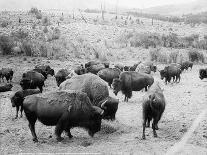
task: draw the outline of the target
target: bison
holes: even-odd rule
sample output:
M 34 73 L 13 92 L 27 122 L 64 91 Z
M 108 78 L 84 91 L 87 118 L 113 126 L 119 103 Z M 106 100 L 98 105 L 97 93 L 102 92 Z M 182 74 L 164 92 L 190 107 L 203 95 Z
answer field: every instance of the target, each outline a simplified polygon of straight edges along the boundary
M 129 67 L 129 71 L 135 71 L 137 67 L 141 62 L 139 62 L 135 64 L 134 65 Z
M 104 111 L 103 119 L 109 119 L 113 120 L 115 119 L 115 115 L 118 108 L 119 99 L 115 99 L 109 96 L 109 92 L 108 87 L 106 82 L 96 75 L 89 73 L 81 75 L 72 77 L 73 78 L 68 79 L 61 84 L 59 88 L 59 90 L 74 90 L 83 92 L 87 94 L 93 105 L 97 106 L 105 110 Z
M 143 130 L 142 139 L 146 139 L 145 134 L 145 129 L 146 127 L 150 127 L 150 122 L 153 118 L 153 120 L 152 126 L 153 132 L 154 137 L 158 137 L 157 136 L 156 130 L 158 130 L 158 122 L 160 119 L 165 109 L 165 98 L 163 94 L 163 91 L 159 85 L 159 83 L 157 82 L 152 85 L 145 96 L 142 104 L 143 118 Z M 147 122 L 147 126 L 146 124 Z
M 74 70 L 74 71 L 77 75 L 81 75 L 86 73 L 87 71 L 87 69 L 83 67 L 82 63 L 79 67 L 78 65 Z
M 10 81 L 11 83 L 13 76 L 14 72 L 13 71 L 11 68 L 2 68 L 0 71 L 0 77 L 2 80 L 2 82 L 5 76 L 6 79 L 8 83 Z
M 100 70 L 97 74 L 98 76 L 107 82 L 108 82 L 108 84 L 111 88 L 111 85 L 113 81 L 114 78 L 119 78 L 119 76 L 121 72 L 121 70 L 117 68 L 107 68 Z
M 66 69 L 62 69 L 58 71 L 55 76 L 56 81 L 58 88 L 60 84 L 65 81 L 67 76 L 68 76 L 70 72 Z
M 56 91 L 54 92 L 49 92 L 42 94 L 29 95 L 25 99 L 23 103 L 24 112 L 29 123 L 29 127 L 31 131 L 33 138 L 34 143 L 38 141 L 35 130 L 35 123 L 37 119 L 45 125 L 50 126 L 56 126 L 55 133 L 57 141 L 63 140 L 61 133 L 65 130 L 69 138 L 73 138 L 71 134 L 70 129 L 74 127 L 81 127 L 87 129 L 90 136 L 93 136 L 96 132 L 100 131 L 101 125 L 101 121 L 104 110 L 98 107 L 91 104 L 90 100 L 86 94 L 82 92 L 70 91 Z
M 37 68 L 36 68 L 31 71 L 35 71 L 42 74 L 46 80 L 47 78 L 47 72 L 41 69 Z
M 100 64 L 100 62 L 98 61 L 90 61 L 86 63 L 85 64 L 85 68 L 87 68 L 94 65 Z
M 24 72 L 22 78 L 20 82 L 20 86 L 21 86 L 23 90 L 28 89 L 36 89 L 38 87 L 42 93 L 43 89 L 42 86 L 43 88 L 45 79 L 44 76 L 42 74 L 35 71 L 29 71 L 25 73 Z
M 105 68 L 104 64 L 98 63 L 100 64 L 92 65 L 89 67 L 85 69 L 87 69 L 87 73 L 91 73 L 96 74 L 101 70 Z
M 40 93 L 40 90 L 36 89 L 28 89 L 24 90 L 21 90 L 16 92 L 11 98 L 12 107 L 16 107 L 16 115 L 15 120 L 18 116 L 19 107 L 21 107 L 20 111 L 21 113 L 20 117 L 22 117 L 23 105 L 24 98 L 29 95 L 36 94 Z
M 205 78 L 207 78 L 207 68 L 205 69 L 200 69 L 199 72 L 199 77 L 201 80 Z
M 13 86 L 10 82 L 9 84 L 7 84 L 0 86 L 0 92 L 2 92 L 11 91 L 11 90 Z
M 116 64 L 115 66 L 114 64 L 114 67 L 120 69 L 122 71 L 124 71 L 124 65 L 120 64 Z
M 55 75 L 54 69 L 53 69 L 48 65 L 39 65 L 35 66 L 35 69 L 39 69 L 47 73 L 47 75 L 51 74 L 49 75 L 53 76 Z
M 148 66 L 149 66 L 150 70 L 154 72 L 156 72 L 157 68 L 155 64 L 154 66 L 154 63 L 151 61 L 146 61 L 142 63 L 143 65 Z
M 139 64 L 136 69 L 135 71 L 137 72 L 149 74 L 151 73 L 151 71 L 150 67 L 143 64 Z
M 148 87 L 150 87 L 154 82 L 154 78 L 150 75 L 144 73 L 140 73 L 131 71 L 126 71 L 128 72 L 122 72 L 119 77 L 114 79 L 112 84 L 113 88 L 113 91 L 116 96 L 120 90 L 121 90 L 125 97 L 124 101 L 128 102 L 128 99 L 132 97 L 132 91 L 139 91 L 143 89 L 144 87 L 147 92 Z
M 174 79 L 172 80 L 177 82 L 177 80 L 179 80 L 178 82 L 180 82 L 180 79 L 181 69 L 179 68 L 180 67 L 173 64 L 168 66 L 167 66 L 162 70 L 160 71 L 161 79 L 163 80 L 165 77 L 165 83 L 166 85 L 168 81 L 170 83 L 172 77 Z M 176 81 L 175 79 L 176 77 Z
M 187 70 L 189 69 L 187 68 L 191 68 L 192 71 L 193 63 L 189 61 L 184 61 L 186 62 L 183 62 L 179 65 L 181 65 L 181 69 L 182 71 Z

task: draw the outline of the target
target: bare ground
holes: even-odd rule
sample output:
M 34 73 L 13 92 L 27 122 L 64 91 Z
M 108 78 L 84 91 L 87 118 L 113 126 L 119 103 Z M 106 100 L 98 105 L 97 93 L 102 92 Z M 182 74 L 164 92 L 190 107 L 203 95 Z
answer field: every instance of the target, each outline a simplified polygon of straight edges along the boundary
M 74 128 L 71 132 L 74 137 L 70 139 L 63 133 L 64 140 L 61 142 L 57 142 L 54 135 L 54 127 L 49 127 L 44 125 L 37 121 L 36 126 L 36 131 L 39 141 L 38 143 L 33 143 L 32 138 L 25 115 L 23 115 L 23 118 L 14 119 L 15 115 L 15 108 L 11 107 L 10 97 L 15 91 L 20 90 L 19 81 L 23 72 L 32 68 L 38 63 L 43 63 L 50 64 L 56 71 L 61 68 L 72 67 L 81 60 L 75 60 L 68 62 L 63 62 L 50 60 L 50 61 L 40 58 L 29 58 L 25 61 L 20 57 L 5 57 L 0 59 L 0 68 L 5 66 L 14 68 L 15 72 L 13 82 L 14 86 L 11 92 L 0 93 L 0 152 L 4 154 L 31 153 L 92 153 L 115 154 L 119 153 L 130 154 L 164 154 L 173 145 L 181 139 L 191 125 L 193 121 L 203 109 L 207 108 L 207 79 L 200 80 L 198 76 L 198 69 L 205 67 L 200 65 L 195 65 L 192 70 L 187 71 L 182 74 L 180 83 L 165 85 L 163 81 L 160 80 L 159 72 L 152 74 L 157 81 L 160 81 L 164 90 L 164 94 L 167 102 L 166 109 L 159 123 L 158 138 L 154 138 L 151 127 L 146 129 L 146 140 L 141 140 L 142 132 L 142 110 L 141 106 L 143 97 L 146 92 L 133 92 L 133 96 L 128 103 L 123 102 L 124 97 L 120 92 L 118 95 L 120 102 L 116 117 L 116 121 L 112 122 L 102 120 L 102 128 L 100 132 L 96 133 L 92 139 L 85 130 L 78 128 Z M 188 141 L 181 154 L 200 154 L 207 155 L 207 116 L 200 124 Z M 53 90 L 57 89 L 54 77 L 49 77 L 46 82 L 46 86 L 43 91 Z M 158 65 L 158 69 L 162 69 L 164 65 Z M 114 96 L 111 89 L 110 90 L 111 96 Z

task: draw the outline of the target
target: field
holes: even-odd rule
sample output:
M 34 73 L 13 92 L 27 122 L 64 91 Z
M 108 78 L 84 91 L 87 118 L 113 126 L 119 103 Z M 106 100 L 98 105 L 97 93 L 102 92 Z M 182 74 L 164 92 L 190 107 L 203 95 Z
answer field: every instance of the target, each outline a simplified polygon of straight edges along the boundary
M 172 146 L 179 141 L 188 130 L 194 120 L 207 107 L 206 103 L 207 99 L 207 79 L 199 80 L 198 69 L 206 67 L 206 64 L 199 62 L 195 62 L 192 70 L 185 71 L 181 76 L 181 83 L 165 85 L 161 80 L 158 72 L 152 74 L 156 81 L 159 81 L 164 91 L 165 98 L 167 103 L 165 111 L 159 123 L 158 138 L 154 138 L 151 127 L 146 129 L 146 140 L 141 140 L 142 132 L 142 99 L 146 92 L 134 92 L 132 97 L 127 104 L 124 100 L 124 96 L 119 92 L 118 96 L 114 96 L 112 89 L 109 88 L 110 96 L 118 98 L 120 102 L 115 121 L 102 121 L 102 129 L 92 139 L 85 130 L 78 128 L 74 128 L 71 132 L 74 137 L 70 139 L 63 134 L 64 140 L 61 142 L 57 142 L 54 135 L 54 127 L 45 126 L 37 121 L 36 126 L 36 131 L 39 141 L 38 143 L 33 143 L 32 138 L 25 115 L 21 118 L 15 119 L 15 108 L 12 108 L 10 98 L 14 92 L 20 89 L 19 83 L 22 73 L 33 68 L 38 64 L 48 64 L 57 72 L 59 69 L 66 68 L 70 70 L 79 64 L 97 58 L 104 61 L 109 61 L 112 65 L 116 63 L 122 63 L 127 65 L 131 65 L 136 62 L 149 59 L 149 51 L 154 49 L 148 49 L 141 47 L 131 47 L 117 41 L 124 32 L 132 31 L 143 32 L 169 33 L 169 28 L 171 28 L 180 36 L 184 36 L 197 33 L 202 37 L 207 34 L 206 25 L 200 25 L 196 27 L 191 27 L 188 25 L 182 25 L 171 23 L 155 21 L 152 27 L 150 19 L 142 19 L 145 25 L 139 25 L 131 24 L 125 25 L 123 21 L 115 22 L 111 20 L 112 16 L 107 16 L 107 22 L 93 22 L 97 15 L 87 15 L 88 23 L 85 23 L 81 18 L 73 19 L 64 13 L 65 18 L 60 24 L 59 28 L 61 32 L 60 38 L 46 43 L 50 48 L 47 51 L 47 57 L 12 56 L 0 56 L 0 68 L 5 67 L 10 67 L 14 69 L 13 88 L 11 92 L 0 93 L 0 151 L 4 154 L 31 153 L 81 153 L 122 154 L 164 154 Z M 30 33 L 33 41 L 38 32 L 40 34 L 36 40 L 43 43 L 46 41 L 39 36 L 48 37 L 41 31 L 45 26 L 37 25 L 38 28 L 31 29 L 32 21 L 39 22 L 26 13 L 14 13 L 0 15 L 4 18 L 8 18 L 13 22 L 7 28 L 0 28 L 2 34 L 9 34 L 14 30 L 20 27 Z M 201 154 L 205 155 L 207 152 L 207 115 L 184 146 L 182 154 Z M 54 77 L 49 76 L 45 84 L 44 91 L 57 90 L 58 88 Z M 183 54 L 183 59 L 189 59 L 187 53 L 189 49 L 182 49 L 162 48 L 162 51 L 178 51 Z M 49 28 L 55 25 L 57 20 L 61 15 L 57 15 L 49 14 L 51 21 Z M 22 18 L 25 23 L 17 24 L 15 20 L 15 14 Z M 164 69 L 165 64 L 157 62 L 158 70 Z M 204 54 L 204 61 L 206 62 L 207 51 L 198 49 Z M 181 61 L 178 56 L 177 61 Z

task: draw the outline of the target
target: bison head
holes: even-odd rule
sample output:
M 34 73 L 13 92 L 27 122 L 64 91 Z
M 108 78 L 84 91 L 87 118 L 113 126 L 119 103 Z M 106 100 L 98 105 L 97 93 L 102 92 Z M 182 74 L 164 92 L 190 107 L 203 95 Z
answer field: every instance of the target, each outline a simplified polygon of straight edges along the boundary
M 154 64 L 151 68 L 151 71 L 156 72 L 157 68 Z
M 165 70 L 161 70 L 160 72 L 161 80 L 163 80 L 166 76 L 167 78 L 167 71 Z
M 101 122 L 102 116 L 104 112 L 105 111 L 100 108 L 96 106 L 92 106 L 93 110 L 90 120 L 90 122 L 87 128 L 88 128 L 88 133 L 92 138 L 93 136 L 96 132 L 100 131 L 101 127 Z
M 21 105 L 22 104 L 24 99 L 22 94 L 20 92 L 16 92 L 14 95 L 14 96 L 11 97 L 12 108 L 13 107 L 14 107 L 18 105 Z
M 49 74 L 52 76 L 56 75 L 55 74 L 54 69 L 51 69 L 46 73 Z
M 116 96 L 118 93 L 121 89 L 121 80 L 117 78 L 116 78 L 114 80 L 113 78 L 112 86 L 113 88 L 113 92 Z
M 113 120 L 111 121 L 115 120 L 115 115 L 117 111 L 118 107 L 119 100 L 117 99 L 111 98 L 113 97 L 108 97 L 108 99 L 101 104 L 101 108 L 104 110 L 103 119 L 109 120 Z

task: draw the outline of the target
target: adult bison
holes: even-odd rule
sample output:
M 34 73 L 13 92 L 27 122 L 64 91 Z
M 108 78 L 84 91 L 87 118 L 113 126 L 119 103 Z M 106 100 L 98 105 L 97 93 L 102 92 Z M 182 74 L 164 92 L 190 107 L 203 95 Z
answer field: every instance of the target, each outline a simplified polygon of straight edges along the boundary
M 109 119 L 113 120 L 115 119 L 115 115 L 118 108 L 119 99 L 115 99 L 109 96 L 109 92 L 108 87 L 106 82 L 96 75 L 89 73 L 81 75 L 72 77 L 73 78 L 68 79 L 61 84 L 59 88 L 59 90 L 74 90 L 83 92 L 87 94 L 91 101 L 93 105 L 100 107 L 100 108 L 104 109 L 104 112 L 103 119 Z
M 23 73 L 22 78 L 20 82 L 20 84 L 23 90 L 28 89 L 36 89 L 38 87 L 42 93 L 43 89 L 42 86 L 43 88 L 45 79 L 44 76 L 42 74 L 35 71 L 29 71 L 25 73 Z
M 150 70 L 154 72 L 156 72 L 157 68 L 155 64 L 154 66 L 154 63 L 151 61 L 146 61 L 142 63 L 143 65 L 148 66 L 149 66 Z
M 34 69 L 39 69 L 45 72 L 46 72 L 47 75 L 51 74 L 49 75 L 53 76 L 55 75 L 54 69 L 53 69 L 48 65 L 38 65 L 34 67 L 36 68 Z
M 87 73 L 91 73 L 96 74 L 101 70 L 105 68 L 104 64 L 98 63 L 100 64 L 92 65 L 91 66 L 86 68 L 87 69 Z
M 76 66 L 74 70 L 74 71 L 77 75 L 81 75 L 86 73 L 87 71 L 86 67 L 85 69 L 84 66 L 81 64 L 80 66 Z
M 151 71 L 150 67 L 143 64 L 139 64 L 136 69 L 135 71 L 137 72 L 149 74 L 151 73 Z
M 19 107 L 21 108 L 20 110 L 21 114 L 20 117 L 22 117 L 23 105 L 24 98 L 29 95 L 36 94 L 40 93 L 40 90 L 36 89 L 28 89 L 24 90 L 21 90 L 16 92 L 11 98 L 12 107 L 16 107 L 16 115 L 15 120 L 18 116 Z
M 187 70 L 189 69 L 187 68 L 191 68 L 192 71 L 193 63 L 190 61 L 185 61 L 180 64 L 181 65 L 181 69 L 182 71 Z
M 135 71 L 137 67 L 141 62 L 141 61 L 137 63 L 136 63 L 132 66 L 129 67 L 129 71 Z
M 201 80 L 205 78 L 207 78 L 207 68 L 205 69 L 200 69 L 199 72 L 199 77 Z
M 55 76 L 56 81 L 58 88 L 60 84 L 65 81 L 67 76 L 68 76 L 70 72 L 66 69 L 62 69 L 58 71 Z
M 13 86 L 10 82 L 9 84 L 7 84 L 0 86 L 0 92 L 2 92 L 11 91 L 11 90 Z
M 144 88 L 145 88 L 146 92 L 149 86 L 150 87 L 154 82 L 154 78 L 150 75 L 144 73 L 140 73 L 131 71 L 126 71 L 128 72 L 122 72 L 119 77 L 119 79 L 117 78 L 114 79 L 112 84 L 113 88 L 113 91 L 116 96 L 120 90 L 121 90 L 125 97 L 124 101 L 127 101 L 128 103 L 128 99 L 132 97 L 132 91 L 139 91 Z
M 47 72 L 41 69 L 37 68 L 36 68 L 31 71 L 35 71 L 42 74 L 43 75 L 46 80 L 47 78 L 47 74 L 48 76 Z
M 111 88 L 111 85 L 113 81 L 114 78 L 118 78 L 121 72 L 122 71 L 117 68 L 107 68 L 100 70 L 97 74 L 100 78 L 109 83 L 108 84 Z
M 87 68 L 94 65 L 100 64 L 100 62 L 98 61 L 90 61 L 86 63 L 85 64 L 85 68 Z
M 101 125 L 101 119 L 104 112 L 101 108 L 92 105 L 86 93 L 81 92 L 71 91 L 57 91 L 55 92 L 49 92 L 42 94 L 38 94 L 27 96 L 23 102 L 23 106 L 26 117 L 29 122 L 29 127 L 31 131 L 33 137 L 33 141 L 36 142 L 38 141 L 35 131 L 35 123 L 37 119 L 45 125 L 52 126 L 56 126 L 55 131 L 56 139 L 59 141 L 62 141 L 61 132 L 66 131 L 69 138 L 72 138 L 70 131 L 71 128 L 76 127 L 81 127 L 87 129 L 90 136 L 93 136 L 96 132 L 100 131 Z
M 153 118 L 153 120 L 152 126 L 153 132 L 154 137 L 158 137 L 157 136 L 156 130 L 158 130 L 158 122 L 160 119 L 165 109 L 165 98 L 163 94 L 163 91 L 159 85 L 159 83 L 154 83 L 150 88 L 147 93 L 144 97 L 143 104 L 142 102 L 143 118 L 143 130 L 142 139 L 146 139 L 145 134 L 145 129 L 146 127 L 150 127 L 150 122 Z M 146 124 L 147 122 L 147 126 Z
M 0 81 L 2 79 L 3 82 L 5 76 L 6 79 L 8 83 L 10 81 L 11 83 L 13 76 L 14 72 L 13 71 L 11 68 L 2 68 L 0 71 Z
M 161 79 L 163 80 L 165 77 L 165 83 L 166 85 L 168 81 L 170 83 L 172 77 L 174 79 L 172 80 L 177 82 L 177 80 L 179 80 L 178 82 L 180 82 L 180 79 L 181 69 L 179 68 L 180 67 L 173 64 L 168 66 L 167 66 L 162 70 L 160 71 Z

